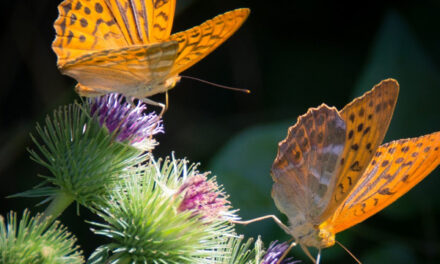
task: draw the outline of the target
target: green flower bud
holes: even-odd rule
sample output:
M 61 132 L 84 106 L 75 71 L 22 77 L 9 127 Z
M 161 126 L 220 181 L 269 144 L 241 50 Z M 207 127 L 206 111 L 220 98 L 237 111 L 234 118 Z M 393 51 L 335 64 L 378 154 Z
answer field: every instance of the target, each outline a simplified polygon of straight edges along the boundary
M 75 245 L 76 238 L 68 232 L 65 227 L 61 226 L 58 222 L 52 222 L 42 219 L 40 215 L 30 218 L 29 213 L 25 211 L 20 221 L 18 221 L 16 213 L 12 212 L 8 215 L 6 223 L 4 218 L 0 215 L 0 263 L 9 264 L 13 264 L 17 263 L 24 264 L 64 264 L 66 263 L 73 264 L 85 263 L 81 253 Z
M 135 139 L 127 136 L 127 130 L 119 129 L 112 131 L 99 120 L 101 116 L 98 112 L 104 108 L 97 107 L 97 103 L 92 105 L 85 101 L 82 105 L 74 104 L 62 107 L 55 111 L 52 117 L 47 117 L 44 128 L 38 124 L 36 128 L 39 138 L 31 136 L 39 151 L 29 150 L 33 160 L 47 168 L 51 174 L 41 176 L 45 181 L 34 189 L 15 195 L 25 197 L 48 196 L 52 203 L 44 213 L 48 216 L 57 217 L 71 202 L 75 201 L 83 205 L 87 206 L 97 201 L 118 184 L 127 169 L 144 161 L 146 156 L 143 151 L 130 145 L 130 141 Z M 120 127 L 124 127 L 124 121 L 136 119 L 132 116 L 124 119 L 119 115 L 121 122 Z M 121 141 L 118 133 L 123 131 L 126 139 Z M 95 108 L 95 115 L 91 116 L 91 106 Z M 128 112 L 125 105 L 124 111 L 116 107 L 124 114 Z M 111 118 L 113 126 L 117 118 Z M 117 105 L 119 101 L 115 101 L 113 105 Z

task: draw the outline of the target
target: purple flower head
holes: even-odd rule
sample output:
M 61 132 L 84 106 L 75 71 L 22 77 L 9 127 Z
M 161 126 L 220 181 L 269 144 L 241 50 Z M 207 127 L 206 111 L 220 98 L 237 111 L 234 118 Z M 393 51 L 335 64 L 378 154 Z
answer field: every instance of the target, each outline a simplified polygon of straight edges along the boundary
M 230 207 L 227 198 L 213 179 L 209 180 L 207 178 L 208 172 L 203 174 L 197 174 L 187 178 L 178 190 L 176 195 L 183 195 L 183 199 L 178 209 L 181 212 L 189 210 L 193 211 L 193 215 L 198 215 L 207 220 L 221 219 L 224 216 L 228 215 L 228 210 Z
M 269 246 L 265 255 L 261 263 L 262 264 L 277 264 L 280 259 L 288 248 L 289 248 L 289 244 L 287 242 L 279 243 L 277 242 L 279 241 L 273 241 Z M 293 264 L 301 262 L 299 261 L 292 261 L 292 257 L 287 259 L 283 259 L 281 263 L 279 264 Z
M 108 129 L 110 133 L 116 133 L 116 140 L 120 142 L 126 141 L 130 144 L 140 149 L 148 151 L 153 149 L 157 145 L 156 141 L 152 138 L 153 135 L 164 132 L 163 128 L 162 119 L 153 112 L 146 115 L 144 112 L 147 108 L 146 105 L 140 102 L 135 106 L 126 102 L 122 102 L 123 96 L 114 93 L 91 99 L 90 98 L 91 110 L 91 114 L 92 116 L 96 114 L 100 124 Z

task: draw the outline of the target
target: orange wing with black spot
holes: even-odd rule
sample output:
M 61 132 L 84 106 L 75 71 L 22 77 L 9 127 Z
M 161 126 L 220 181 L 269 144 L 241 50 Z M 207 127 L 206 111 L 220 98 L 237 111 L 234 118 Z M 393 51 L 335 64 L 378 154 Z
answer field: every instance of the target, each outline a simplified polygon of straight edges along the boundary
M 126 38 L 130 40 L 130 44 L 137 45 L 160 42 L 168 40 L 171 32 L 174 17 L 176 1 L 174 0 L 105 0 L 118 25 L 119 25 Z
M 91 1 L 77 0 L 64 0 L 58 7 L 59 15 L 54 24 L 56 32 L 56 37 L 51 46 L 57 55 L 58 59 L 58 66 L 61 67 L 67 62 L 85 54 L 95 51 L 104 50 L 123 47 L 131 44 L 130 40 L 118 25 L 113 15 L 104 0 L 95 0 Z
M 167 1 L 163 0 L 150 1 L 140 0 L 65 0 L 58 6 L 59 16 L 54 25 L 56 32 L 56 38 L 52 46 L 58 57 L 58 65 L 63 66 L 65 62 L 74 59 L 89 52 L 120 48 L 133 45 L 143 45 L 168 40 L 171 32 L 175 9 L 176 0 L 171 0 Z
M 188 30 L 171 35 L 170 39 L 179 42 L 178 55 L 176 62 L 171 71 L 170 75 L 177 75 L 193 65 L 202 59 L 214 50 L 230 37 L 241 26 L 248 16 L 251 11 L 247 8 L 240 8 L 217 16 L 209 20 L 198 26 L 192 28 Z
M 350 194 L 343 203 L 329 220 L 334 227 L 336 232 L 342 231 L 364 220 L 380 211 L 410 190 L 440 164 L 440 132 L 436 132 L 431 134 L 415 138 L 397 140 L 383 145 L 378 148 L 373 159 L 368 166 L 364 174 Z
M 382 81 L 371 90 L 344 107 L 340 112 L 341 117 L 345 121 L 347 128 L 345 149 L 341 159 L 341 168 L 339 173 L 333 198 L 326 211 L 321 217 L 322 222 L 329 217 L 350 193 L 367 167 L 373 156 L 377 147 L 382 143 L 391 120 L 398 96 L 399 86 L 396 80 L 392 79 L 388 79 Z

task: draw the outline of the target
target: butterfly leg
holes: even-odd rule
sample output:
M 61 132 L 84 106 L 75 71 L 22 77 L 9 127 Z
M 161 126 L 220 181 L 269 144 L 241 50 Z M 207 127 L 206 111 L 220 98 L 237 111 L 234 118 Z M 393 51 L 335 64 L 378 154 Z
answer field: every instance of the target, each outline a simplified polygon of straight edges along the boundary
M 309 250 L 304 245 L 300 244 L 301 247 L 306 255 L 311 259 L 313 263 L 318 264 L 316 260 L 311 254 Z
M 291 249 L 297 245 L 296 241 L 294 241 L 294 243 L 293 241 L 285 251 L 281 257 L 276 264 L 281 264 L 284 259 L 287 255 Z
M 165 91 L 165 108 L 164 113 L 168 108 L 169 102 L 168 91 L 169 90 Z
M 289 234 L 290 232 L 287 226 L 282 223 L 275 215 L 268 215 L 260 217 L 245 221 L 237 221 L 235 220 L 231 221 L 232 223 L 245 225 L 264 220 L 271 218 L 287 233 Z
M 142 98 L 141 100 L 145 103 L 147 104 L 156 106 L 161 107 L 161 111 L 159 115 L 160 116 L 162 117 L 163 115 L 166 111 L 168 107 L 168 106 L 167 102 L 166 104 L 159 103 L 147 98 Z
M 321 253 L 321 248 L 319 248 L 318 253 L 316 260 L 316 264 L 319 264 L 320 263 Z

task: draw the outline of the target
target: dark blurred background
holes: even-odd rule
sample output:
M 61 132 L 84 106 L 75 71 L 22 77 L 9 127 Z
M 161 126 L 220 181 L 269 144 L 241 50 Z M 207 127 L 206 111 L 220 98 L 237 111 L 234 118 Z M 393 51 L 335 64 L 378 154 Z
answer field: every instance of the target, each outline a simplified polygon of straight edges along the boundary
M 385 141 L 422 135 L 440 130 L 440 34 L 440 1 L 377 1 L 357 2 L 311 1 L 179 0 L 173 32 L 181 31 L 196 25 L 220 13 L 239 7 L 251 7 L 251 15 L 241 29 L 216 51 L 188 70 L 184 74 L 220 84 L 250 89 L 249 95 L 217 88 L 198 82 L 183 79 L 170 93 L 170 107 L 164 118 L 166 133 L 157 137 L 161 144 L 155 151 L 156 156 L 167 156 L 174 150 L 177 157 L 201 163 L 200 169 L 213 171 L 230 195 L 233 205 L 240 210 L 240 215 L 245 219 L 273 213 L 285 220 L 274 206 L 270 196 L 271 180 L 269 171 L 277 150 L 277 142 L 284 138 L 288 127 L 310 107 L 317 106 L 323 102 L 340 108 L 385 78 L 392 77 L 398 80 L 401 86 L 399 100 Z M 34 212 L 42 211 L 45 207 L 34 207 L 41 200 L 25 199 L 7 199 L 3 197 L 31 188 L 40 182 L 37 174 L 45 171 L 30 160 L 26 148 L 33 147 L 28 134 L 34 131 L 34 126 L 58 106 L 71 103 L 78 98 L 73 89 L 76 81 L 60 74 L 56 67 L 56 57 L 50 48 L 54 36 L 53 23 L 58 14 L 56 7 L 60 1 L 50 0 L 3 1 L 0 18 L 2 28 L 0 46 L 1 59 L 0 120 L 0 173 L 1 215 L 11 210 L 19 212 L 28 207 Z M 440 186 L 440 170 L 436 170 L 421 183 L 395 203 L 368 220 L 337 235 L 337 239 L 365 263 L 440 263 L 440 200 L 438 195 Z M 95 220 L 94 216 L 82 208 L 77 217 L 74 205 L 60 218 L 78 238 L 86 257 L 103 239 L 92 234 L 83 219 Z M 254 237 L 260 234 L 265 242 L 290 239 L 271 220 L 239 228 L 240 232 Z M 354 263 L 350 256 L 338 245 L 323 251 L 322 263 Z M 294 250 L 292 256 L 310 263 L 300 250 Z M 163 102 L 164 95 L 157 95 L 154 100 Z

